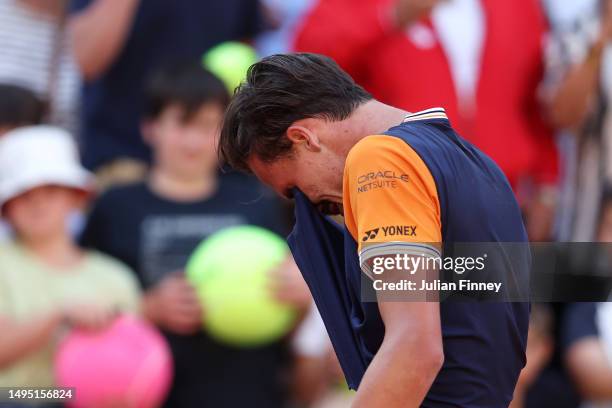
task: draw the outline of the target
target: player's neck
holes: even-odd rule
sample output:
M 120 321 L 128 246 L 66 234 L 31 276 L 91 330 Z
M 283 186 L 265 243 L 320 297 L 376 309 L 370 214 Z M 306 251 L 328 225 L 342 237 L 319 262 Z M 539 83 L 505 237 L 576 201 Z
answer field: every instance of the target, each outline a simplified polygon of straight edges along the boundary
M 367 136 L 372 135 L 380 134 L 392 127 L 400 124 L 408 112 L 382 103 L 376 100 L 372 100 L 360 106 L 348 120 L 352 122 L 351 127 L 351 132 L 356 138 L 355 143 Z

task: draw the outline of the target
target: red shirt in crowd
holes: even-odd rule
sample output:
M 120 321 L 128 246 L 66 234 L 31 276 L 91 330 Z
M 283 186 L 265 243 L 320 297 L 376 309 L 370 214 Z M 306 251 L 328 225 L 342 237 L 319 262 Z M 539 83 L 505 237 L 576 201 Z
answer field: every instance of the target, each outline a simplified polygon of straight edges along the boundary
M 392 0 L 319 0 L 305 19 L 297 35 L 295 45 L 296 50 L 324 54 L 333 58 L 378 100 L 412 112 L 443 105 L 456 129 L 496 161 L 515 188 L 522 179 L 528 178 L 540 184 L 553 184 L 557 177 L 557 153 L 551 130 L 544 123 L 537 92 L 543 73 L 543 53 L 542 44 L 546 29 L 545 18 L 537 0 L 480 0 L 485 23 L 485 34 L 472 109 L 466 109 L 457 96 L 447 56 L 430 19 L 426 18 L 418 23 L 430 28 L 434 40 L 425 47 L 409 36 L 406 30 L 395 29 L 385 23 Z

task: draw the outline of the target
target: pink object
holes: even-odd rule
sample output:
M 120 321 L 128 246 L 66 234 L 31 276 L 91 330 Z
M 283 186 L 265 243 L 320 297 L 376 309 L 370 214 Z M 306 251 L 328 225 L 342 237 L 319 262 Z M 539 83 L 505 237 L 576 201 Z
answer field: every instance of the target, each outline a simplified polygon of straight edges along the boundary
M 150 408 L 159 407 L 163 402 L 168 392 L 173 374 L 173 368 L 171 353 L 165 340 L 155 328 L 139 319 L 131 316 L 121 316 L 109 328 L 99 332 L 73 331 L 61 342 L 56 355 L 55 366 L 56 382 L 59 387 L 75 387 L 75 397 L 68 403 L 69 407 L 80 408 L 122 407 L 131 408 Z

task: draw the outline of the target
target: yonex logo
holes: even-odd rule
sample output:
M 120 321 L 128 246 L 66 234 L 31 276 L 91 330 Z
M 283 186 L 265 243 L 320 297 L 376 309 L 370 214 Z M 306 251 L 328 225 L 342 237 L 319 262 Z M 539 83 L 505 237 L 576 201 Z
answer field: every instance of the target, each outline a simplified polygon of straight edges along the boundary
M 416 230 L 418 226 L 412 225 L 394 225 L 390 226 L 385 226 L 366 231 L 362 239 L 363 242 L 376 238 L 381 228 L 385 237 L 390 236 L 397 236 L 399 235 L 411 237 L 416 237 L 417 235 Z
M 362 239 L 363 242 L 376 238 L 377 235 L 380 229 L 381 228 L 376 228 L 376 229 L 365 231 L 365 234 L 363 238 Z
M 398 235 L 409 236 L 417 236 L 416 232 L 417 226 L 413 225 L 394 225 L 390 226 L 382 227 L 385 236 L 394 236 Z

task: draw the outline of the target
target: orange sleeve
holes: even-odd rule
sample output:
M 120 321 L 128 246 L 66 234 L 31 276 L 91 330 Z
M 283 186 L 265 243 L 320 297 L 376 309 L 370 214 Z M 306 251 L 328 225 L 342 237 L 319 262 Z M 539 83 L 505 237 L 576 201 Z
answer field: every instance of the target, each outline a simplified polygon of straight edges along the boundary
M 435 182 L 429 170 L 421 158 L 407 143 L 396 137 L 381 135 L 365 137 L 350 150 L 344 169 L 343 194 L 345 223 L 351 234 L 358 243 L 360 262 L 363 268 L 365 261 L 374 256 L 393 255 L 399 253 L 428 254 L 439 256 L 439 245 L 441 241 L 441 224 L 440 207 Z

